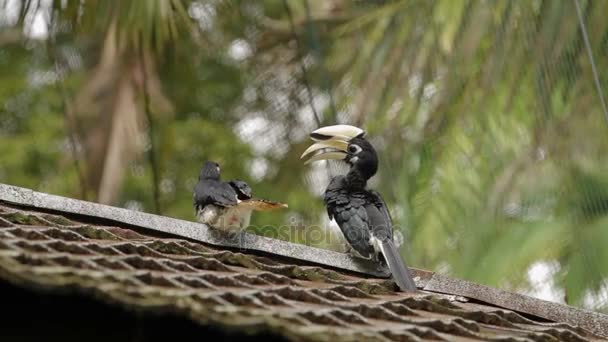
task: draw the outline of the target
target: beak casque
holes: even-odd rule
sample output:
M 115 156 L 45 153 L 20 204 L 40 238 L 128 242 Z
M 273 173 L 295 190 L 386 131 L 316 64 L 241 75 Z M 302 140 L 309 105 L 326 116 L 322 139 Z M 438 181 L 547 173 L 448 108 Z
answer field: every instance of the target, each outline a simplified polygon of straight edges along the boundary
M 334 125 L 320 128 L 314 131 L 310 135 L 311 139 L 317 142 L 312 145 L 301 155 L 301 159 L 312 153 L 323 150 L 321 153 L 315 155 L 304 163 L 308 164 L 314 161 L 332 159 L 343 160 L 347 155 L 346 151 L 350 140 L 356 137 L 365 135 L 365 131 L 357 127 L 348 125 Z
M 360 128 L 354 126 L 348 125 L 333 125 L 320 128 L 314 131 L 310 135 L 312 140 L 317 141 L 324 141 L 328 140 L 333 139 L 348 141 L 358 136 L 365 136 L 365 131 Z

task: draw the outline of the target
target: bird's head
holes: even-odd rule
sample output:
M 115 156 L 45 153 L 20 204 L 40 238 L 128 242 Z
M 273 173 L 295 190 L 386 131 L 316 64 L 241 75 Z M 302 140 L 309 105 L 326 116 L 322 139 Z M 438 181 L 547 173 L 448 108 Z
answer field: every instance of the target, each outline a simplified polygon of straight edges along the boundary
M 219 180 L 220 178 L 220 167 L 218 163 L 211 161 L 206 161 L 203 166 L 200 172 L 199 176 L 199 180 L 204 179 L 214 179 Z
M 378 167 L 378 158 L 375 150 L 371 144 L 364 138 L 366 132 L 358 127 L 347 125 L 336 125 L 319 128 L 310 134 L 311 138 L 315 143 L 308 148 L 301 156 L 302 158 L 319 151 L 321 152 L 314 155 L 306 161 L 306 164 L 316 161 L 329 159 L 342 160 L 358 171 L 367 179 L 371 178 L 376 172 Z

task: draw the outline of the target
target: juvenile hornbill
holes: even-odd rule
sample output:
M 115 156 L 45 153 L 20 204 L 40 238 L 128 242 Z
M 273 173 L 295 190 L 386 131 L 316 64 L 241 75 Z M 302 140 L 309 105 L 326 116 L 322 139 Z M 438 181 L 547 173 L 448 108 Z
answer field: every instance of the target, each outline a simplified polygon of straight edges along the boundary
M 322 152 L 311 157 L 305 164 L 315 161 L 330 159 L 342 160 L 351 166 L 348 174 L 333 177 L 324 194 L 324 200 L 329 217 L 336 221 L 350 246 L 350 253 L 363 258 L 379 261 L 378 254 L 382 255 L 395 281 L 401 290 L 408 291 L 416 291 L 416 286 L 407 267 L 402 260 L 393 240 L 393 229 L 391 217 L 384 201 L 378 192 L 367 189 L 367 182 L 378 170 L 378 159 L 375 149 L 364 137 L 366 133 L 362 129 L 348 125 L 337 125 L 320 128 L 309 134 L 316 143 L 311 146 L 302 154 L 301 158 L 318 151 Z
M 250 186 L 245 182 L 241 180 L 231 180 L 227 182 L 220 181 L 220 167 L 216 162 L 210 161 L 206 161 L 199 174 L 199 180 L 194 189 L 194 201 L 195 213 L 199 221 L 217 229 L 230 232 L 238 232 L 249 226 L 250 218 L 253 210 L 262 211 L 267 211 L 287 207 L 287 205 L 282 203 L 261 199 L 252 198 L 252 191 Z

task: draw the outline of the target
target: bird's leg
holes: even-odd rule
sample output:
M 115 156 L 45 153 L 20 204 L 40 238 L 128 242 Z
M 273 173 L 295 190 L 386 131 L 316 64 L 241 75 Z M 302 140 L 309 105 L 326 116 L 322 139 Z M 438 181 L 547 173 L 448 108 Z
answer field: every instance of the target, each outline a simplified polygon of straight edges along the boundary
M 345 241 L 343 245 L 344 247 L 344 253 L 348 254 L 354 257 L 358 257 L 360 258 L 361 256 L 355 249 L 346 242 Z
M 347 243 L 345 243 L 345 253 L 357 258 L 369 260 L 373 258 L 374 258 L 374 256 L 370 257 L 366 257 L 362 255 L 353 248 Z
M 358 255 L 352 247 L 346 242 L 343 243 L 344 253 L 349 254 L 353 256 L 358 256 Z
M 373 253 L 372 257 L 372 261 L 378 263 L 380 263 L 379 253 Z

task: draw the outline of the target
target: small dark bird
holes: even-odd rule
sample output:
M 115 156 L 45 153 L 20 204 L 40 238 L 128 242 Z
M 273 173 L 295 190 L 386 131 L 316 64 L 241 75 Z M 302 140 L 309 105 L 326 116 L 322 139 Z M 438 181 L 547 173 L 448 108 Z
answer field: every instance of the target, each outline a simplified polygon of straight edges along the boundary
M 379 261 L 378 255 L 382 255 L 395 281 L 402 291 L 416 291 L 416 286 L 408 269 L 404 263 L 393 240 L 393 227 L 391 217 L 384 201 L 378 192 L 367 189 L 367 182 L 378 170 L 378 159 L 375 149 L 364 137 L 365 133 L 362 129 L 347 125 L 336 125 L 321 128 L 314 131 L 310 136 L 316 143 L 311 146 L 302 154 L 302 158 L 317 151 L 322 151 L 308 160 L 306 164 L 314 161 L 330 159 L 344 160 L 350 167 L 349 172 L 345 175 L 333 177 L 324 194 L 324 200 L 330 220 L 334 219 L 339 226 L 346 240 L 349 244 L 351 254 L 364 258 Z
M 226 182 L 220 181 L 220 168 L 218 164 L 211 161 L 206 161 L 199 174 L 199 180 L 194 189 L 194 201 L 195 213 L 199 221 L 219 230 L 234 232 L 238 232 L 249 226 L 250 218 L 253 210 L 262 211 L 267 211 L 282 208 L 287 208 L 287 204 L 261 199 L 252 198 L 252 189 L 247 183 L 241 180 L 233 180 Z

